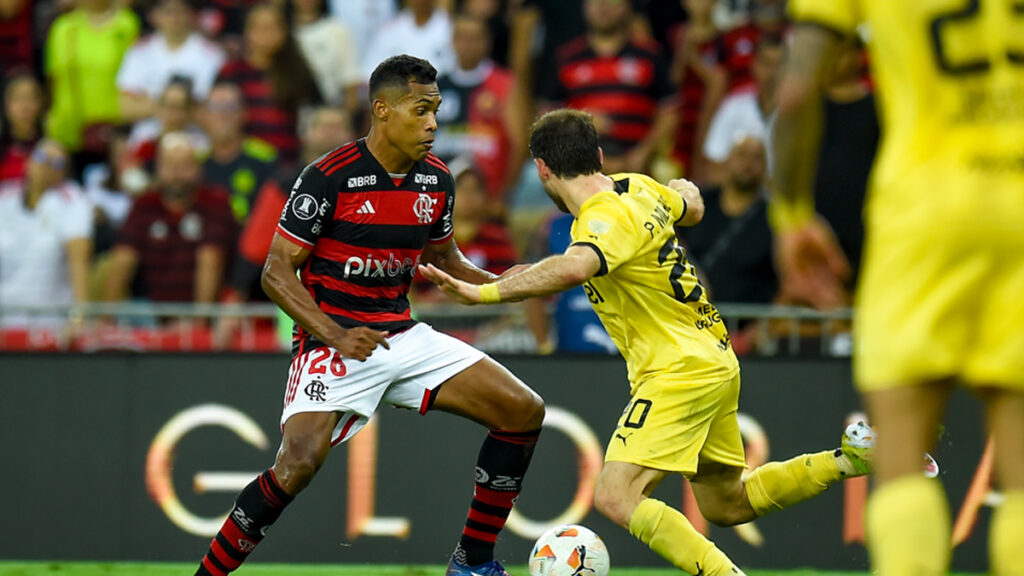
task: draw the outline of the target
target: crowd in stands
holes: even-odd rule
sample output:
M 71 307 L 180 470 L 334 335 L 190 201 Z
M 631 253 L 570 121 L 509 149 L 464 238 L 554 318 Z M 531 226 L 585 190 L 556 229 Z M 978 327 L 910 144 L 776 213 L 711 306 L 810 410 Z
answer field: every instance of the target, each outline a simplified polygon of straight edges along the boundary
M 429 59 L 438 70 L 442 97 L 435 153 L 448 163 L 457 180 L 456 239 L 463 252 L 479 266 L 497 273 L 516 263 L 565 249 L 571 218 L 556 213 L 535 176 L 526 143 L 530 123 L 539 113 L 562 106 L 590 111 L 601 136 L 606 172 L 642 171 L 664 181 L 682 175 L 702 185 L 708 207 L 704 225 L 679 233 L 713 298 L 718 302 L 789 303 L 777 287 L 766 207 L 771 187 L 769 133 L 774 113 L 776 79 L 787 41 L 784 0 L 0 0 L 0 64 L 3 104 L 0 119 L 0 328 L 67 323 L 69 317 L 21 310 L 120 301 L 228 303 L 264 301 L 258 278 L 280 211 L 302 166 L 365 132 L 369 125 L 366 83 L 370 73 L 381 60 L 402 52 Z M 879 134 L 863 46 L 852 43 L 832 72 L 825 108 L 826 128 L 816 184 L 818 205 L 852 264 L 851 289 L 863 234 L 859 209 Z M 569 293 L 556 302 L 532 304 L 528 316 L 540 350 L 607 351 L 609 346 L 579 294 Z M 423 302 L 440 298 L 431 285 L 416 281 L 411 298 Z M 553 329 L 545 309 L 555 309 Z

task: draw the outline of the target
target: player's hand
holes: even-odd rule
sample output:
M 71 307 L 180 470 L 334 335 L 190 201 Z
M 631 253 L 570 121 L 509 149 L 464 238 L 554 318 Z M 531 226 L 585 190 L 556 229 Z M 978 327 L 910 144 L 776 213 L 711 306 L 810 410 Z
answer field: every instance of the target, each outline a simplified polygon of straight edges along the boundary
M 667 186 L 677 192 L 686 204 L 686 212 L 681 220 L 677 225 L 682 226 L 694 226 L 702 220 L 704 212 L 704 202 L 700 191 L 696 184 L 684 178 L 669 180 Z
M 387 339 L 388 333 L 372 329 L 364 326 L 347 329 L 342 329 L 339 335 L 326 343 L 337 351 L 344 358 L 351 358 L 362 362 L 369 358 L 378 345 L 382 346 L 386 349 L 390 349 Z
M 458 302 L 465 304 L 478 304 L 482 302 L 480 295 L 480 288 L 476 285 L 459 280 L 430 264 L 420 266 L 420 271 L 425 277 L 436 285 L 450 297 Z
M 779 275 L 781 292 L 784 298 L 795 299 L 820 309 L 828 309 L 849 305 L 849 298 L 844 284 L 851 274 L 849 264 L 828 224 L 818 216 L 801 227 L 775 233 L 775 256 Z

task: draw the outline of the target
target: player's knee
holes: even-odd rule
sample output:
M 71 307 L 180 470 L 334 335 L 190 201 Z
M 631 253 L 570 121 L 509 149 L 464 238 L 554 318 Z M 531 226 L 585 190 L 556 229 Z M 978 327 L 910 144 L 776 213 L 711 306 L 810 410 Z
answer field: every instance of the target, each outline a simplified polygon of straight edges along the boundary
M 294 496 L 309 484 L 323 463 L 324 458 L 319 449 L 311 442 L 304 442 L 300 440 L 294 440 L 281 445 L 274 468 L 275 476 L 285 491 Z
M 541 428 L 545 415 L 545 407 L 543 399 L 535 392 L 523 384 L 514 393 L 503 408 L 507 416 L 503 428 L 521 430 L 535 430 Z

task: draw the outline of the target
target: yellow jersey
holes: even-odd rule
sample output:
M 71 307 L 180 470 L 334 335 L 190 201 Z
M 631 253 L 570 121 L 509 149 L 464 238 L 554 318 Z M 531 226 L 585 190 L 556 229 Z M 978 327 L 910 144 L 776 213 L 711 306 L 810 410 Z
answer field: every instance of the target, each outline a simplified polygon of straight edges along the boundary
M 1024 223 L 1024 10 L 1018 0 L 790 0 L 789 5 L 794 21 L 818 24 L 848 36 L 864 25 L 871 57 L 872 73 L 876 81 L 883 138 L 872 176 L 866 215 L 870 229 L 880 233 L 905 233 L 910 229 L 968 225 L 990 234 L 1012 229 Z
M 685 203 L 679 193 L 644 175 L 632 173 L 610 175 L 615 183 L 615 190 L 599 192 L 584 202 L 572 227 L 572 244 L 591 247 L 601 259 L 601 270 L 582 288 L 627 363 L 631 392 L 650 378 L 661 378 L 696 384 L 726 381 L 738 374 L 738 363 L 721 317 L 707 296 L 675 235 L 674 224 L 685 214 Z

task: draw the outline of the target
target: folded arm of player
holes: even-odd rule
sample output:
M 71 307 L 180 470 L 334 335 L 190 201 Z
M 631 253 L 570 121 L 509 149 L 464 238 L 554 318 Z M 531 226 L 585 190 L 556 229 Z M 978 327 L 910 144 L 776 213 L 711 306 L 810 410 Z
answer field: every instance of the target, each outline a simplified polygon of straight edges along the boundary
M 575 245 L 569 247 L 564 254 L 549 257 L 511 275 L 503 277 L 494 282 L 478 285 L 457 279 L 429 264 L 420 268 L 424 276 L 439 286 L 444 292 L 457 301 L 467 304 L 491 304 L 501 302 L 514 302 L 564 291 L 584 283 L 598 273 L 601 268 L 600 258 L 594 250 L 586 246 Z
M 778 113 L 773 135 L 773 172 L 776 185 L 769 209 L 769 215 L 775 236 L 775 256 L 783 294 L 822 308 L 831 308 L 847 303 L 843 283 L 850 273 L 849 265 L 828 225 L 814 213 L 813 183 L 823 128 L 823 101 L 822 86 L 831 62 L 841 44 L 841 38 L 831 31 L 818 26 L 802 25 L 796 27 L 790 52 L 782 73 L 778 94 Z
M 683 200 L 685 208 L 683 214 L 676 223 L 677 226 L 694 226 L 702 220 L 705 210 L 704 201 L 699 189 L 695 184 L 688 180 L 681 178 L 669 181 L 668 187 L 676 191 Z
M 293 319 L 316 338 L 338 351 L 344 357 L 363 361 L 370 356 L 378 344 L 388 349 L 387 333 L 364 327 L 346 329 L 341 327 L 322 311 L 301 283 L 296 274 L 312 252 L 284 238 L 279 233 L 274 236 L 261 277 L 261 283 L 265 293 Z

